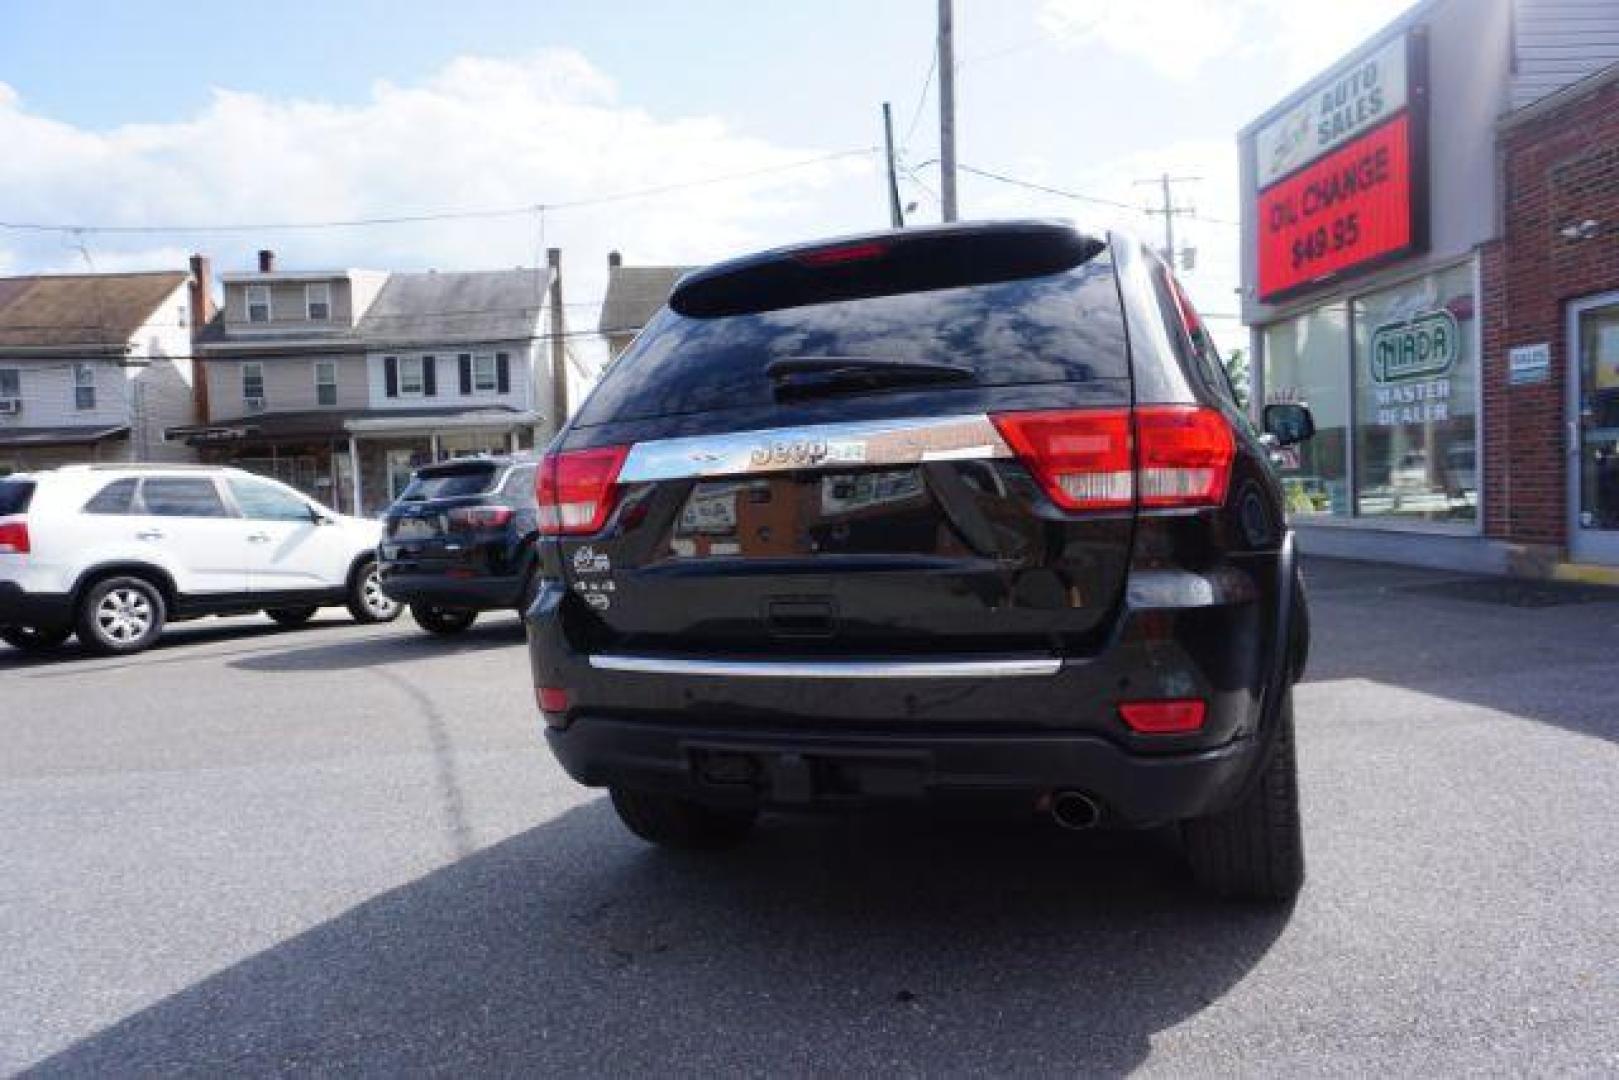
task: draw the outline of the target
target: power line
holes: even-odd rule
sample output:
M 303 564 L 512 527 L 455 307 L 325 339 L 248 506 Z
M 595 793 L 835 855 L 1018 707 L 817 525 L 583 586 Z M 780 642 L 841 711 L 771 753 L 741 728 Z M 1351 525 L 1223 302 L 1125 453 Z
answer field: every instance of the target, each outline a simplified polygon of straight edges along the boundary
M 1079 201 L 1125 209 L 1138 213 L 1143 212 L 1141 208 L 1133 204 L 1061 189 L 1017 178 L 964 164 L 957 165 L 961 171 L 1014 186 L 1046 193 Z
M 107 225 L 0 221 L 0 228 L 19 231 L 114 235 L 143 234 L 243 233 L 365 227 L 471 220 L 490 220 L 540 214 L 541 223 L 546 212 L 604 205 L 805 168 L 848 158 L 875 155 L 880 149 L 874 146 L 851 149 L 771 166 L 585 198 L 552 202 L 536 202 L 517 207 L 453 210 L 341 220 L 231 224 Z
M 918 99 L 904 137 L 901 141 L 901 152 L 908 148 L 920 122 L 937 67 L 939 55 L 936 42 L 935 47 L 930 57 L 930 61 Z
M 961 163 L 958 168 L 962 171 L 1007 184 L 1075 200 L 1127 210 L 1137 214 L 1148 214 L 1153 212 L 1138 205 L 1028 181 L 1008 175 L 974 167 Z M 1185 213 L 1180 215 L 1199 222 L 1236 227 L 1238 222 L 1196 213 Z

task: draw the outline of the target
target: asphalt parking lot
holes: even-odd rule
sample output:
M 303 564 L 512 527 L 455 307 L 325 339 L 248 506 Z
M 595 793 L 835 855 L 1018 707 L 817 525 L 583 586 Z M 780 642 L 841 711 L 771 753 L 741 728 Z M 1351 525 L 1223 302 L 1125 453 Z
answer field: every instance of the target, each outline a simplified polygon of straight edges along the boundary
M 182 625 L 153 652 L 128 660 L 0 656 L 0 1071 L 57 1074 L 332 1072 L 985 1073 L 1615 1073 L 1619 1049 L 1619 601 L 1599 594 L 1495 587 L 1422 571 L 1311 563 L 1316 649 L 1297 706 L 1310 881 L 1294 909 L 1276 912 L 1221 905 L 1190 893 L 1168 835 L 1076 835 L 1004 824 L 945 828 L 926 820 L 770 820 L 740 852 L 694 858 L 653 851 L 622 832 L 602 794 L 573 787 L 542 749 L 516 620 L 491 617 L 457 642 L 432 641 L 408 623 L 361 629 L 330 613 L 302 632 L 251 619 Z

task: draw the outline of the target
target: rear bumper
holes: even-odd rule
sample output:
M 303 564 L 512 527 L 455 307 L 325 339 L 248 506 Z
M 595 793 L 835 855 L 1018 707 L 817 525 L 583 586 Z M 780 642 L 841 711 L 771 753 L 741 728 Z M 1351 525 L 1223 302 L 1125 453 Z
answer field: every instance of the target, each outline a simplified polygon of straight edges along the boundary
M 572 704 L 566 715 L 548 715 L 547 741 L 569 774 L 587 785 L 650 787 L 706 800 L 780 805 L 999 795 L 1031 807 L 1042 793 L 1081 790 L 1101 803 L 1108 818 L 1120 824 L 1147 824 L 1206 815 L 1230 804 L 1268 751 L 1274 711 L 1287 685 L 1285 658 L 1291 591 L 1267 586 L 1293 580 L 1290 544 L 1280 558 L 1212 574 L 1163 571 L 1135 573 L 1114 641 L 1091 657 L 949 657 L 877 658 L 792 656 L 777 652 L 751 657 L 674 657 L 590 650 L 579 633 L 582 599 L 550 581 L 526 615 L 535 686 L 565 688 Z M 1128 730 L 1117 714 L 1120 700 L 1202 697 L 1209 705 L 1203 730 L 1187 735 L 1140 735 Z M 710 762 L 726 762 L 720 772 L 745 776 L 716 783 Z
M 1184 754 L 1150 756 L 1130 753 L 1103 738 L 1089 735 L 966 733 L 884 735 L 693 727 L 580 716 L 565 729 L 548 729 L 546 738 L 559 761 L 574 779 L 589 786 L 621 785 L 686 796 L 710 803 L 789 808 L 856 806 L 922 799 L 1034 810 L 1042 796 L 1065 789 L 1086 792 L 1102 807 L 1103 823 L 1140 826 L 1203 816 L 1228 805 L 1250 773 L 1258 742 L 1247 738 L 1213 749 Z
M 73 619 L 72 594 L 29 592 L 16 582 L 0 580 L 0 626 L 55 627 L 68 625 Z
M 379 568 L 381 587 L 392 598 L 402 603 L 485 610 L 516 607 L 521 599 L 524 581 L 521 576 L 485 576 L 481 575 L 453 576 L 446 572 L 422 572 L 402 571 L 383 561 Z

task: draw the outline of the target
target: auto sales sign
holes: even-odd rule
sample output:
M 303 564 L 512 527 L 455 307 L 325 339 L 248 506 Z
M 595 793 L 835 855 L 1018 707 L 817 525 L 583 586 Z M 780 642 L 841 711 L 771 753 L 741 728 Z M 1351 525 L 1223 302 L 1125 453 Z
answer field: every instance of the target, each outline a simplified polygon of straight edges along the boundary
M 1425 247 L 1425 156 L 1421 142 L 1425 121 L 1425 40 L 1416 33 L 1396 38 L 1370 54 L 1336 70 L 1284 114 L 1257 131 L 1254 141 L 1259 194 L 1255 220 L 1258 233 L 1259 299 L 1273 301 Z

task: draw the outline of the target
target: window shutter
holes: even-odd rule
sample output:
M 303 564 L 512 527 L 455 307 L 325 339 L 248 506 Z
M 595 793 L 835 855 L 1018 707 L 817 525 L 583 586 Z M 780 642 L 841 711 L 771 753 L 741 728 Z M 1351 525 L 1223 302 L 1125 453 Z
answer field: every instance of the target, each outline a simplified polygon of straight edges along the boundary
M 398 397 L 398 364 L 397 357 L 389 356 L 385 358 L 385 392 L 387 397 L 392 398 Z
M 463 353 L 459 355 L 459 375 L 460 391 L 463 396 L 469 396 L 472 392 L 472 359 L 470 354 Z
M 436 357 L 429 355 L 424 357 L 423 368 L 424 394 L 429 397 L 436 396 Z
M 510 392 L 510 371 L 508 353 L 501 352 L 496 354 L 497 370 L 497 389 L 499 393 L 506 394 Z

